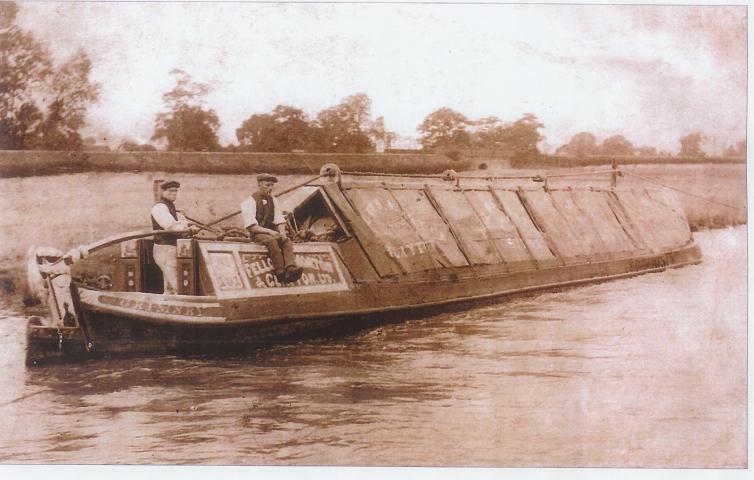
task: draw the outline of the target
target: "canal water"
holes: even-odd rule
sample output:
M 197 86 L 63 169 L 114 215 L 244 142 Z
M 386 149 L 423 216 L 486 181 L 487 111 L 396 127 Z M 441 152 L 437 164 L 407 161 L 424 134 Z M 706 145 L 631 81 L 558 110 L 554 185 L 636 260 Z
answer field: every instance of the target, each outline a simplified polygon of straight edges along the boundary
M 606 283 L 526 296 L 494 304 L 376 327 L 343 337 L 311 339 L 290 345 L 270 347 L 241 356 L 184 358 L 169 357 L 91 361 L 79 364 L 28 369 L 23 365 L 25 319 L 8 316 L 0 320 L 0 463 L 64 463 L 443 466 L 744 467 L 746 462 L 746 297 L 746 228 L 741 227 L 695 234 L 706 256 L 703 264 Z

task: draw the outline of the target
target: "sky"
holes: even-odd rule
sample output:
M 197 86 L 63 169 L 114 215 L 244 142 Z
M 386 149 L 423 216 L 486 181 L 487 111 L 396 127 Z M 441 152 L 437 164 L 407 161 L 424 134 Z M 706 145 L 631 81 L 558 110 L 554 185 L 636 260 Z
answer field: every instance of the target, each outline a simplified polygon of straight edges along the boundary
M 61 3 L 20 3 L 19 24 L 47 43 L 56 61 L 62 62 L 79 48 L 84 48 L 93 60 L 92 79 L 102 84 L 101 98 L 89 111 L 87 134 L 114 146 L 126 139 L 147 142 L 153 133 L 155 114 L 163 108 L 161 95 L 176 84 L 169 72 L 176 67 L 213 87 L 205 102 L 217 112 L 222 124 L 218 134 L 222 144 L 237 143 L 234 130 L 253 113 L 267 113 L 280 103 L 301 108 L 311 117 L 350 95 L 363 91 L 372 99 L 372 117 L 384 116 L 386 127 L 404 137 L 419 138 L 416 128 L 428 114 L 442 107 L 452 108 L 472 119 L 494 116 L 512 122 L 525 113 L 534 113 L 544 125 L 542 149 L 550 152 L 579 132 L 590 131 L 600 140 L 620 133 L 637 146 L 651 146 L 677 153 L 680 137 L 698 130 L 710 138 L 704 148 L 713 155 L 746 137 L 747 31 L 746 7 L 570 5 L 182 3 L 123 2 Z

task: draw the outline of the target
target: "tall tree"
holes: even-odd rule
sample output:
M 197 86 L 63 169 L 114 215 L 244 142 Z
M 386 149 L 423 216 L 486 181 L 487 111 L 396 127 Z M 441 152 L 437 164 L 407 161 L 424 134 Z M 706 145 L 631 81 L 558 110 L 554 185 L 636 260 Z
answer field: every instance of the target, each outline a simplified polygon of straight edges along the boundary
M 384 117 L 380 116 L 371 125 L 369 134 L 375 144 L 380 143 L 384 149 L 389 149 L 392 147 L 392 143 L 397 139 L 397 135 L 394 131 L 387 130 L 385 126 Z
M 504 122 L 496 116 L 492 116 L 469 122 L 472 130 L 471 135 L 472 146 L 478 148 L 493 149 L 505 147 L 506 137 L 506 128 L 512 126 Z
M 695 132 L 680 138 L 681 147 L 679 154 L 681 156 L 686 156 L 701 157 L 706 156 L 705 152 L 701 148 L 701 144 L 707 138 L 699 132 Z
M 375 146 L 369 136 L 371 124 L 370 118 L 371 114 L 371 101 L 365 93 L 357 93 L 342 100 L 339 104 L 321 111 L 317 116 L 315 137 L 316 139 L 316 148 L 326 152 L 349 153 L 360 153 L 374 151 Z
M 0 2 L 0 149 L 28 149 L 39 148 L 55 150 L 69 150 L 82 148 L 82 141 L 79 131 L 84 125 L 87 108 L 98 99 L 100 86 L 89 79 L 92 65 L 87 53 L 82 48 L 57 69 L 53 68 L 49 51 L 29 33 L 22 30 L 15 23 L 18 10 L 17 4 L 10 2 Z
M 600 153 L 604 155 L 617 155 L 621 156 L 626 155 L 633 155 L 634 151 L 634 146 L 622 135 L 614 135 L 604 140 L 600 148 Z
M 155 130 L 151 140 L 167 139 L 168 145 L 168 150 L 189 151 L 216 151 L 220 149 L 217 132 L 220 126 L 219 119 L 214 110 L 206 108 L 204 98 L 211 89 L 208 84 L 195 81 L 190 75 L 179 69 L 174 69 L 170 73 L 176 76 L 176 84 L 173 89 L 163 94 L 163 100 L 166 111 L 157 114 L 155 120 Z
M 44 46 L 30 34 L 20 29 L 15 23 L 18 8 L 16 4 L 11 2 L 1 2 L 0 7 L 0 149 L 17 149 L 32 148 L 38 137 L 43 115 L 36 103 L 35 93 L 42 89 L 52 72 L 52 64 L 49 53 Z
M 513 151 L 514 155 L 519 157 L 523 156 L 538 155 L 539 151 L 537 145 L 544 137 L 538 130 L 545 127 L 534 114 L 526 113 L 516 121 L 511 126 L 504 129 L 501 141 L 509 146 Z
M 85 125 L 85 118 L 88 107 L 98 99 L 101 85 L 91 82 L 89 78 L 92 66 L 91 62 L 86 52 L 81 49 L 58 69 L 52 78 L 50 86 L 51 94 L 51 101 L 48 106 L 47 116 L 40 127 L 40 137 L 39 142 L 41 147 L 50 150 L 73 150 L 80 149 L 83 143 L 79 131 Z
M 423 148 L 429 150 L 441 148 L 459 149 L 468 148 L 471 144 L 471 136 L 468 130 L 470 124 L 470 120 L 462 114 L 449 108 L 443 107 L 429 114 L 422 122 L 417 129 L 422 135 L 420 141 Z
M 598 146 L 596 136 L 589 132 L 581 132 L 574 135 L 567 144 L 563 145 L 556 150 L 556 154 L 566 155 L 580 157 L 598 154 Z
M 295 150 L 307 148 L 311 139 L 311 127 L 305 113 L 301 110 L 291 106 L 279 105 L 269 114 L 254 114 L 242 123 L 241 127 L 236 130 L 236 135 L 240 144 L 249 147 L 252 151 L 267 152 L 289 152 Z
M 657 148 L 653 147 L 648 147 L 644 146 L 642 147 L 638 147 L 635 149 L 635 153 L 640 156 L 658 156 Z
M 747 155 L 747 145 L 745 139 L 738 142 L 734 145 L 728 147 L 725 151 L 724 155 L 728 157 L 741 157 L 745 158 Z

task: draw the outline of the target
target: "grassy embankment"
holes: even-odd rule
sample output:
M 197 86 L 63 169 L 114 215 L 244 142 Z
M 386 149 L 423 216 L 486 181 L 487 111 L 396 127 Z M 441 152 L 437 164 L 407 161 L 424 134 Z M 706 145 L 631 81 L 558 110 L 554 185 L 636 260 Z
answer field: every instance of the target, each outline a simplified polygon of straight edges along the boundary
M 152 204 L 152 180 L 158 178 L 175 178 L 181 181 L 182 187 L 177 203 L 189 216 L 207 222 L 237 210 L 240 202 L 255 185 L 254 175 L 171 174 L 151 172 L 115 173 L 90 172 L 37 177 L 0 178 L 0 207 L 3 213 L 0 218 L 0 296 L 11 297 L 13 304 L 20 301 L 25 272 L 24 258 L 30 246 L 49 245 L 65 251 L 77 245 L 85 244 L 113 234 L 149 227 L 148 214 Z M 715 228 L 746 223 L 746 172 L 744 164 L 698 165 L 642 165 L 621 167 L 624 171 L 654 178 L 663 183 L 700 196 L 740 208 L 734 209 L 681 194 L 679 196 L 693 229 Z M 278 192 L 305 179 L 309 175 L 281 175 Z M 619 180 L 620 185 L 648 185 L 643 181 L 627 175 Z M 579 172 L 579 168 L 549 170 L 554 174 Z M 532 172 L 527 170 L 493 172 L 486 169 L 483 174 Z M 241 226 L 237 217 L 224 223 L 230 226 Z M 117 249 L 111 249 L 109 255 L 117 254 Z

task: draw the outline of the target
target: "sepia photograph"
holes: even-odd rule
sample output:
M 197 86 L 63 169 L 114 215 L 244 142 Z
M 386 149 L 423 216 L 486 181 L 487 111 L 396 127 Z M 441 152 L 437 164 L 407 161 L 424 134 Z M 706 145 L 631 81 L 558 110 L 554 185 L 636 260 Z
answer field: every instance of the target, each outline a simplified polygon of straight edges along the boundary
M 571 469 L 662 469 L 660 474 L 748 472 L 747 197 L 748 6 L 743 5 L 211 2 L 1 2 L 0 7 L 0 365 L 0 468 L 35 466 L 435 467 L 474 469 Z

